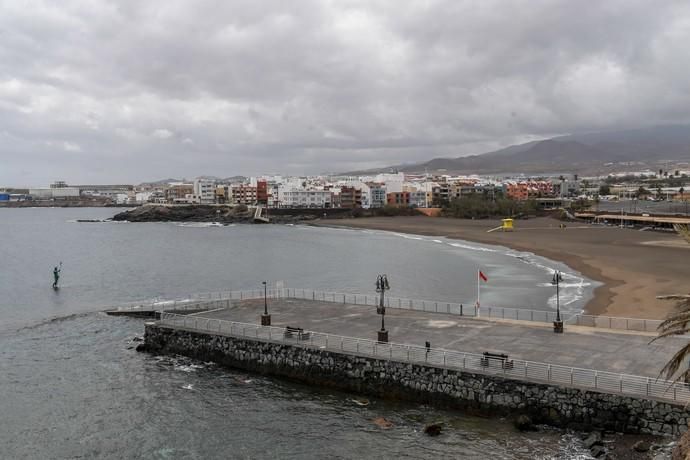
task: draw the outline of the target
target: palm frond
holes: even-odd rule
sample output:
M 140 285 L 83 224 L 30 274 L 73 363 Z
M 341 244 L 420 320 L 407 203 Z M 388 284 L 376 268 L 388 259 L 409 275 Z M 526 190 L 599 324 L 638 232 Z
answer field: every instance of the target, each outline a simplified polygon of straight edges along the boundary
M 690 355 L 690 343 L 688 343 L 675 353 L 674 355 L 661 370 L 659 375 L 665 374 L 666 379 L 670 379 L 676 374 L 680 367 L 686 360 Z M 690 368 L 688 368 L 680 375 L 690 374 Z M 681 376 L 677 376 L 674 380 L 679 380 Z
M 659 339 L 671 336 L 683 335 L 690 332 L 690 295 L 680 294 L 657 296 L 657 299 L 664 300 L 671 300 L 675 301 L 674 310 L 658 327 L 658 335 L 648 343 L 650 344 Z M 659 373 L 660 377 L 663 373 L 667 379 L 673 378 L 676 382 L 681 380 L 685 382 L 690 382 L 690 365 L 683 371 L 680 374 L 676 375 L 683 364 L 690 356 L 690 341 L 674 354 L 674 355 L 666 364 Z M 690 238 L 690 231 L 688 235 Z
M 690 294 L 673 294 L 669 295 L 656 296 L 660 300 L 670 300 L 675 301 L 674 310 L 658 327 L 659 335 L 649 342 L 649 344 L 661 338 L 677 335 L 682 335 L 690 332 Z M 665 373 L 667 378 L 671 378 L 676 374 L 683 363 L 690 355 L 690 343 L 687 343 L 668 361 L 661 371 L 660 375 Z M 686 242 L 690 243 L 690 227 L 686 224 L 674 224 L 673 228 Z M 675 381 L 681 380 L 685 382 L 690 382 L 690 363 L 687 368 L 680 374 L 675 377 Z
M 673 227 L 676 232 L 689 243 L 690 243 L 690 230 L 687 224 L 674 224 Z
M 687 333 L 690 329 L 690 303 L 686 302 L 680 302 L 676 304 L 676 311 L 673 313 L 657 327 L 658 332 L 658 336 L 651 340 L 649 344 L 661 338 L 673 335 L 681 335 Z
M 661 332 L 678 327 L 690 321 L 690 311 L 684 311 L 670 316 L 659 325 L 657 329 Z

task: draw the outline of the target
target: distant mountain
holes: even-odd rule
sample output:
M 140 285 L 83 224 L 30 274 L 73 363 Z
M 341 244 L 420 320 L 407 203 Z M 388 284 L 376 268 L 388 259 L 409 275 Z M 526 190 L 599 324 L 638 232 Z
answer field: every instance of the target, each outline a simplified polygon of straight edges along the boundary
M 246 182 L 248 179 L 247 177 L 239 175 L 235 176 L 234 176 L 222 179 L 221 182 L 228 183 Z
M 162 186 L 171 183 L 179 183 L 183 182 L 188 183 L 193 183 L 195 179 L 209 180 L 221 183 L 240 182 L 246 181 L 248 179 L 244 176 L 234 176 L 226 178 L 220 178 L 216 176 L 201 176 L 189 179 L 185 178 L 180 179 L 172 178 L 165 179 L 154 181 L 145 182 L 140 185 L 158 186 Z
M 162 185 L 169 184 L 167 183 L 181 182 L 181 179 L 169 178 L 167 179 L 163 179 L 156 181 L 151 181 L 142 183 L 141 185 L 159 186 Z
M 410 173 L 420 173 L 426 171 L 433 174 L 442 171 L 456 173 L 498 174 L 521 173 L 532 174 L 562 172 L 606 174 L 610 172 L 649 168 L 654 170 L 668 163 L 690 162 L 690 125 L 671 125 L 632 130 L 576 134 L 511 146 L 495 151 L 482 154 L 455 158 L 437 158 L 423 163 L 380 169 L 384 171 L 392 169 Z

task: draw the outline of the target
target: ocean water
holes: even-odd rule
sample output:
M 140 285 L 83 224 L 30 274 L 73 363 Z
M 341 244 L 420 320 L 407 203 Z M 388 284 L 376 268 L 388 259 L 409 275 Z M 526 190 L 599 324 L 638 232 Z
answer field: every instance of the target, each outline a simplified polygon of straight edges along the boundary
M 554 308 L 554 290 L 549 282 L 553 267 L 567 273 L 560 301 L 567 312 L 579 311 L 591 294 L 593 283 L 563 265 L 524 253 L 459 241 L 382 232 L 297 226 L 217 226 L 181 224 L 77 223 L 79 219 L 110 218 L 114 209 L 0 209 L 0 447 L 0 458 L 500 458 L 589 458 L 575 435 L 549 429 L 527 434 L 516 432 L 509 419 L 485 418 L 413 404 L 374 400 L 365 408 L 353 402 L 357 395 L 322 390 L 175 357 L 136 353 L 136 338 L 143 334 L 142 319 L 106 317 L 101 311 L 106 307 L 134 300 L 185 296 L 189 293 L 260 287 L 261 280 L 284 281 L 287 286 L 372 294 L 377 273 L 388 273 L 394 296 L 473 303 L 476 296 L 476 271 L 479 267 L 490 279 L 482 288 L 482 304 L 545 310 Z M 443 421 L 444 435 L 432 439 L 420 432 L 426 423 Z M 52 266 L 64 262 L 60 290 L 52 290 Z M 383 430 L 372 421 L 381 416 L 392 422 L 394 427 Z

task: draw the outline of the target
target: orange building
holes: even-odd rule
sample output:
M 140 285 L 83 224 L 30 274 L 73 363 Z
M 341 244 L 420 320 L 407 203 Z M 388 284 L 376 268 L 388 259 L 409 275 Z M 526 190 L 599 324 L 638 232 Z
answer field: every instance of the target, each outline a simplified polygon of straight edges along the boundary
M 551 197 L 553 194 L 553 186 L 551 182 L 547 181 L 523 181 L 525 182 L 508 183 L 506 187 L 506 194 L 509 198 L 520 201 L 524 201 L 532 198 Z

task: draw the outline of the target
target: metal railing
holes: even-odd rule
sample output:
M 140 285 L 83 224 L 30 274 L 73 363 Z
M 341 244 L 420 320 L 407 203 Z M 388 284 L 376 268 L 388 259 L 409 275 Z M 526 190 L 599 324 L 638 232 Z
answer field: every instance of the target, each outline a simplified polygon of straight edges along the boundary
M 664 320 L 657 320 L 633 318 L 628 318 L 604 316 L 598 316 L 577 314 L 570 317 L 567 321 L 568 324 L 591 327 L 634 331 L 649 332 L 657 332 L 657 328 Z
M 437 313 L 453 314 L 463 316 L 478 317 L 476 305 L 451 302 L 434 301 L 392 297 L 386 296 L 385 301 L 387 308 L 401 309 Z M 374 306 L 378 305 L 379 297 L 375 295 L 349 294 L 294 288 L 286 288 L 285 297 L 292 298 L 349 304 Z M 553 322 L 556 318 L 556 311 L 535 310 L 489 306 L 482 306 L 479 311 L 479 317 L 490 318 L 542 322 Z
M 450 350 L 392 343 L 381 343 L 375 341 L 309 331 L 300 337 L 285 335 L 285 328 L 265 326 L 163 312 L 159 324 L 165 326 L 252 339 L 327 350 L 336 352 L 470 372 L 503 376 L 511 379 L 594 390 L 602 392 L 643 397 L 678 403 L 690 403 L 690 387 L 686 384 L 645 377 L 515 359 L 510 366 L 503 366 L 501 361 L 485 360 L 483 355 Z
M 561 311 L 561 316 L 566 324 L 610 329 L 649 332 L 655 332 L 663 320 L 586 315 L 580 314 L 566 314 Z M 385 301 L 387 308 L 401 309 L 427 312 L 452 314 L 471 317 L 477 317 L 477 310 L 475 305 L 464 305 L 460 303 L 399 298 L 386 296 Z M 291 298 L 359 305 L 377 306 L 379 299 L 378 295 L 350 294 L 296 288 L 286 288 L 284 297 Z M 549 323 L 556 321 L 556 312 L 552 310 L 537 310 L 489 306 L 482 306 L 479 312 L 479 317 L 486 318 L 501 319 Z
M 118 306 L 112 310 L 123 311 L 183 311 L 204 309 L 209 310 L 215 308 L 230 307 L 233 300 L 238 301 L 249 299 L 264 298 L 264 292 L 261 288 L 256 290 L 230 291 L 192 294 L 175 299 L 165 300 L 150 300 L 146 301 L 132 302 Z M 267 297 L 272 299 L 284 297 L 285 289 L 269 289 L 267 292 Z
M 165 301 L 136 302 L 117 307 L 117 311 L 187 311 L 197 309 L 221 308 L 223 306 L 213 306 L 201 308 L 203 303 L 218 300 L 242 300 L 263 298 L 265 292 L 261 289 L 192 294 L 176 299 Z M 267 298 L 289 298 L 358 305 L 374 306 L 378 305 L 378 295 L 340 293 L 308 289 L 293 288 L 267 289 Z M 585 315 L 581 314 L 567 315 L 562 313 L 565 324 L 611 329 L 647 332 L 655 332 L 661 320 Z M 472 317 L 477 317 L 476 305 L 466 305 L 461 303 L 401 298 L 386 296 L 385 301 L 388 308 L 450 314 Z M 556 320 L 556 312 L 552 310 L 537 310 L 488 306 L 480 308 L 480 317 L 488 318 L 550 323 Z

